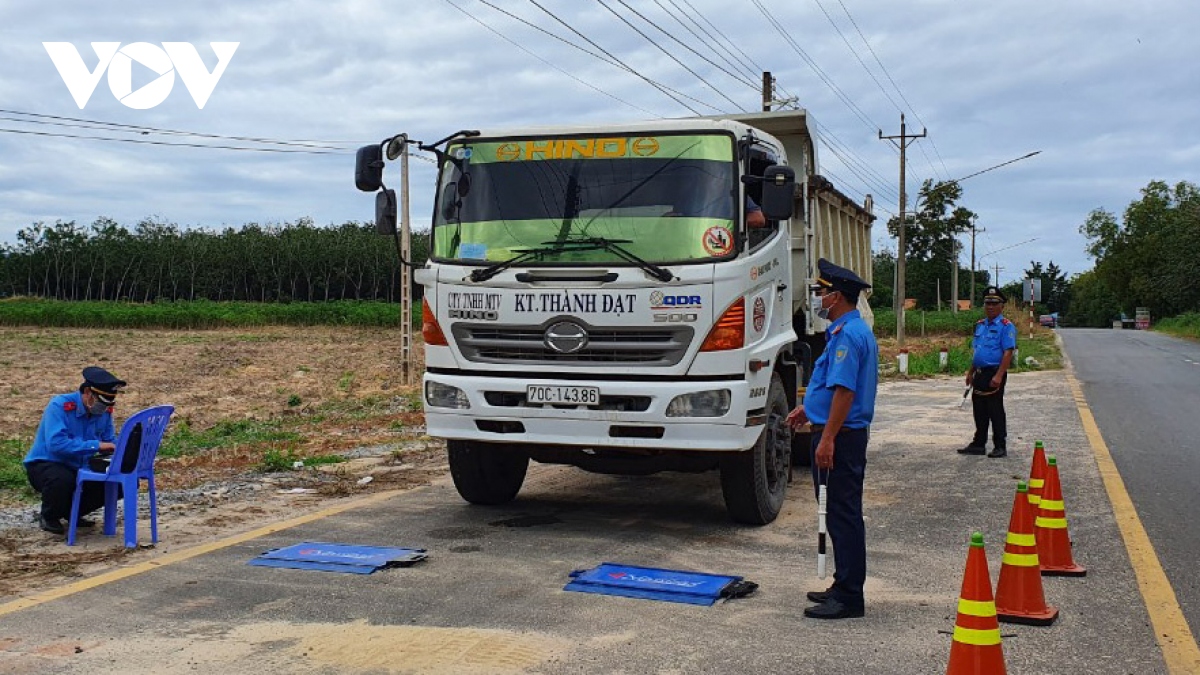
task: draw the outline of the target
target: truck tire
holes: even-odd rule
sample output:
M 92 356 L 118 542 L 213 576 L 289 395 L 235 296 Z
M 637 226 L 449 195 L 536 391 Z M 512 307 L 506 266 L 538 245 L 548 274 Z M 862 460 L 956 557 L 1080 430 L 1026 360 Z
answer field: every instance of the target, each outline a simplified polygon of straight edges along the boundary
M 527 454 L 509 446 L 482 442 L 459 440 L 448 440 L 448 460 L 454 484 L 461 497 L 469 503 L 483 505 L 498 505 L 512 501 L 520 490 L 527 472 L 529 458 Z
M 781 380 L 776 373 L 772 377 L 767 402 L 767 422 L 758 440 L 751 449 L 723 458 L 720 467 L 722 489 L 727 509 L 733 521 L 753 525 L 762 525 L 772 522 L 781 510 L 785 499 L 790 470 L 791 437 L 784 421 L 788 413 L 787 396 Z

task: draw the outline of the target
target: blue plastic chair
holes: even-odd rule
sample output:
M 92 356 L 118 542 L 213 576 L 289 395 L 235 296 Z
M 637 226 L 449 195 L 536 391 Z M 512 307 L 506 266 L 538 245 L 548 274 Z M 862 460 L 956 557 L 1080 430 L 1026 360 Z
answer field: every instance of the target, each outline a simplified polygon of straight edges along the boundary
M 124 526 L 125 546 L 131 548 L 137 545 L 137 514 L 138 494 L 141 480 L 146 479 L 148 486 L 152 542 L 157 543 L 157 515 L 154 462 L 174 408 L 170 404 L 143 409 L 127 419 L 122 427 L 107 472 L 98 472 L 86 467 L 79 470 L 72 505 L 66 545 L 74 545 L 83 483 L 87 481 L 104 482 L 105 496 L 103 533 L 110 536 L 116 534 L 116 512 L 118 488 L 123 491 L 124 505 Z M 125 473 L 121 469 L 132 462 L 125 461 L 127 453 L 136 453 L 136 463 Z M 130 440 L 140 426 L 140 441 L 130 448 Z

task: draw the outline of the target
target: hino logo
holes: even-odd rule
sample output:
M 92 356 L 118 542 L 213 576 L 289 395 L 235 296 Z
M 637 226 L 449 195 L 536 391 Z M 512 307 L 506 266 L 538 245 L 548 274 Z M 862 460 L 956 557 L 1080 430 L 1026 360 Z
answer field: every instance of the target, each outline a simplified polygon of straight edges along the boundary
M 588 345 L 588 334 L 582 326 L 570 321 L 561 321 L 549 326 L 544 333 L 544 344 L 553 351 L 562 354 L 570 354 L 578 352 Z
M 163 102 L 172 91 L 176 71 L 198 107 L 202 110 L 240 43 L 236 42 L 209 42 L 217 58 L 216 68 L 209 72 L 194 46 L 185 42 L 163 42 L 161 47 L 145 42 L 130 43 L 122 47 L 120 42 L 92 42 L 91 47 L 99 61 L 94 70 L 90 71 L 75 46 L 68 42 L 42 42 L 45 48 L 79 108 L 85 107 L 107 68 L 109 89 L 120 103 L 130 108 L 142 110 L 153 108 Z M 134 91 L 132 87 L 134 61 L 159 75 L 156 79 Z

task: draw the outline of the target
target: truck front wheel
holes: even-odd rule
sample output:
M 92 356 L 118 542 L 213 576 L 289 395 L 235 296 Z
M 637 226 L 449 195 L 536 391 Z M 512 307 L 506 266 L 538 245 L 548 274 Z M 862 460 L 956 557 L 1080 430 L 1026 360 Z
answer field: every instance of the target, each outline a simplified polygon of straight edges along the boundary
M 784 421 L 789 412 L 786 393 L 781 380 L 777 374 L 772 377 L 766 406 L 767 420 L 759 439 L 751 449 L 723 458 L 720 469 L 722 489 L 728 512 L 734 521 L 754 525 L 762 525 L 772 522 L 781 510 L 784 502 L 790 469 L 791 437 Z
M 482 442 L 459 440 L 448 440 L 448 460 L 454 484 L 461 497 L 472 504 L 489 505 L 499 505 L 513 500 L 521 488 L 528 468 L 529 458 L 527 454 L 509 446 Z

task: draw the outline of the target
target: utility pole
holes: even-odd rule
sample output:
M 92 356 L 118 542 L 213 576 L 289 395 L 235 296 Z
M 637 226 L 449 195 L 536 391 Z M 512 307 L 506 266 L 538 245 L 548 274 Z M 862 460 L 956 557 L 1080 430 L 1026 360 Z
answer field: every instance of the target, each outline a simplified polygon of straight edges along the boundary
M 879 129 L 879 139 L 892 141 L 900 150 L 899 222 L 898 243 L 896 262 L 896 283 L 894 303 L 897 331 L 897 343 L 899 347 L 904 347 L 905 327 L 904 312 L 905 298 L 905 269 L 906 247 L 905 241 L 906 225 L 906 184 L 905 180 L 906 162 L 906 148 L 913 141 L 926 136 L 927 130 L 923 128 L 922 134 L 909 136 L 906 132 L 905 115 L 901 113 L 900 135 L 896 136 L 885 136 Z
M 1001 269 L 1006 269 L 1001 267 L 998 261 L 995 265 L 995 274 L 992 283 L 996 288 L 1000 287 L 999 277 Z
M 976 247 L 975 247 L 977 228 L 976 226 L 977 216 L 972 216 L 971 231 L 971 267 L 970 290 L 970 296 L 971 308 L 975 307 L 974 301 L 975 295 L 976 273 Z
M 771 111 L 771 104 L 774 99 L 774 85 L 775 81 L 770 71 L 764 71 L 762 74 L 762 109 L 765 113 Z
M 958 258 L 959 250 L 959 243 L 956 236 L 951 241 L 951 257 L 952 261 L 951 280 L 951 313 L 955 315 L 958 311 L 959 284 L 958 282 L 959 264 Z

